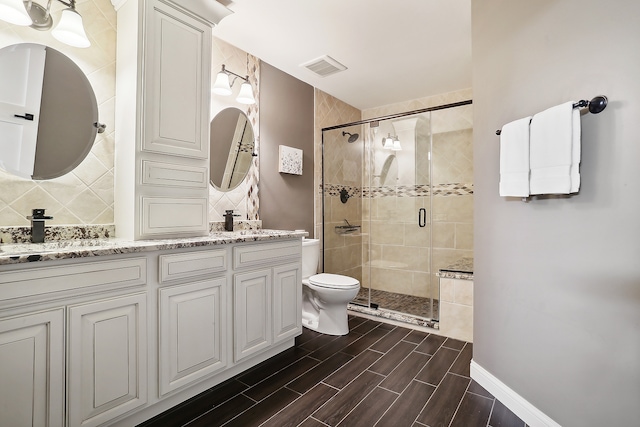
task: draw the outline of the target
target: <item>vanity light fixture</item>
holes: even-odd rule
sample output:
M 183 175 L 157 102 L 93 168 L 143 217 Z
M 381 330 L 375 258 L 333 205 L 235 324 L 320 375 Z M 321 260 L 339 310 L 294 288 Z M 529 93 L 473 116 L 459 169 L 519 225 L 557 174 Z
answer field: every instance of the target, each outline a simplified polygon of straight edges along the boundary
M 0 19 L 16 25 L 27 26 L 42 31 L 50 29 L 53 25 L 53 21 L 51 15 L 51 6 L 52 0 L 48 0 L 46 8 L 37 3 L 32 0 L 0 0 Z M 68 7 L 63 10 L 59 21 L 57 25 L 52 31 L 52 36 L 61 42 L 69 45 L 75 47 L 85 48 L 90 46 L 90 42 L 83 27 L 82 18 L 75 9 L 76 0 L 71 0 L 67 1 L 61 0 L 55 0 Z
M 383 144 L 383 149 L 388 149 L 394 151 L 401 151 L 402 149 L 400 142 L 397 136 L 392 137 L 389 132 L 388 137 L 384 137 L 382 142 Z
M 221 70 L 217 75 L 215 82 L 211 91 L 216 94 L 226 96 L 231 95 L 233 86 L 238 78 L 239 79 L 243 80 L 236 101 L 243 104 L 255 104 L 256 101 L 253 95 L 253 89 L 249 81 L 249 76 L 247 75 L 244 77 L 231 71 L 226 69 L 224 63 Z M 234 76 L 233 80 L 230 81 L 230 75 Z
M 391 150 L 396 151 L 400 151 L 402 150 L 400 142 L 397 136 L 395 136 L 393 141 L 393 145 L 391 149 Z
M 383 138 L 383 148 L 386 149 L 393 149 L 393 143 L 394 145 L 393 139 L 389 132 L 388 136 Z

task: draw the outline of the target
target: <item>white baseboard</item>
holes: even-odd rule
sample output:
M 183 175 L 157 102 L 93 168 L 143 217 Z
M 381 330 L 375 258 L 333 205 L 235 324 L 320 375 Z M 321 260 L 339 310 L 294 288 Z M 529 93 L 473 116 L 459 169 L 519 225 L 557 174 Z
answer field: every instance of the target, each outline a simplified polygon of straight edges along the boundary
M 561 426 L 505 384 L 499 380 L 488 371 L 472 360 L 470 366 L 471 378 L 488 391 L 522 420 L 530 427 L 561 427 Z

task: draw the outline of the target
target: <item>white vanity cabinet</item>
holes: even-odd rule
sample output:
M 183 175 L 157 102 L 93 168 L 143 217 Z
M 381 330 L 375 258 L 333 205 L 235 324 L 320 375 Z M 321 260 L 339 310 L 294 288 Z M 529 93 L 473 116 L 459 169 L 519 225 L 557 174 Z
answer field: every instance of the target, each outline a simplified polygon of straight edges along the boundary
M 216 249 L 188 253 L 161 255 L 159 259 L 159 284 L 173 283 L 173 286 L 163 286 L 158 290 L 159 322 L 159 395 L 163 396 L 178 389 L 189 385 L 224 369 L 227 365 L 227 280 L 226 276 L 227 264 L 227 249 Z
M 119 237 L 135 239 L 199 236 L 208 234 L 208 164 L 209 142 L 209 99 L 211 72 L 211 22 L 187 9 L 191 2 L 163 0 L 124 0 L 117 3 L 118 24 L 116 86 L 116 149 L 115 217 Z
M 69 258 L 53 261 L 0 265 L 0 384 L 11 384 L 0 388 L 0 426 L 100 427 L 129 427 L 136 425 L 246 370 L 294 345 L 294 338 L 301 333 L 301 239 L 288 237 L 264 241 L 245 241 L 235 238 L 220 244 L 203 244 L 201 237 L 194 239 L 194 246 L 169 244 L 166 250 L 160 242 L 154 250 L 145 242 L 134 242 L 142 248 L 113 248 L 107 256 Z
M 60 427 L 64 425 L 64 307 L 50 310 L 0 319 L 0 389 L 0 424 L 7 427 L 36 426 Z
M 302 286 L 301 277 L 301 242 L 298 240 L 290 241 L 234 246 L 234 298 L 233 302 L 234 314 L 234 360 L 237 362 L 273 345 L 300 334 L 302 330 L 301 315 Z
M 135 256 L 101 261 L 86 260 L 1 266 L 0 273 L 0 383 L 12 386 L 2 387 L 0 394 L 0 426 L 96 426 L 113 417 L 146 403 L 146 324 L 146 294 L 143 290 L 147 275 L 147 260 L 143 257 Z

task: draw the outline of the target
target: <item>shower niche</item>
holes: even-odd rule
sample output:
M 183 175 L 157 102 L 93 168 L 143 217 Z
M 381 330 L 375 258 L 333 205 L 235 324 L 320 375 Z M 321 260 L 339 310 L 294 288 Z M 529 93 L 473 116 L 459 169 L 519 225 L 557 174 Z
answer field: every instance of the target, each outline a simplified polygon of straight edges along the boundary
M 361 283 L 361 291 L 351 305 L 353 310 L 423 325 L 437 327 L 439 316 L 439 290 L 438 271 L 459 260 L 473 256 L 473 194 L 472 111 L 471 100 L 387 117 L 323 129 L 323 236 L 323 272 L 355 276 Z M 339 233 L 346 224 L 359 224 L 359 230 L 348 233 Z

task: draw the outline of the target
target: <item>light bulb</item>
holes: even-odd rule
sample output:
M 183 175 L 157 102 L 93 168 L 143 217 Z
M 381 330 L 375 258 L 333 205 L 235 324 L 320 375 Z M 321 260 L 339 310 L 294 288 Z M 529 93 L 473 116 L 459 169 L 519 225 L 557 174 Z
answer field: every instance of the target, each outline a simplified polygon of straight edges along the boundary
M 237 102 L 244 104 L 253 104 L 256 102 L 253 96 L 253 90 L 251 84 L 246 81 L 240 86 L 240 91 L 236 99 Z
M 389 134 L 388 136 L 384 138 L 384 142 L 383 147 L 385 149 L 392 149 L 393 147 L 393 140 Z
M 215 82 L 212 89 L 212 92 L 219 95 L 227 96 L 231 94 L 232 92 L 229 81 L 229 75 L 221 70 L 217 75 Z
M 22 0 L 0 0 L 0 19 L 9 23 L 21 26 L 30 26 L 33 22 L 26 10 Z

